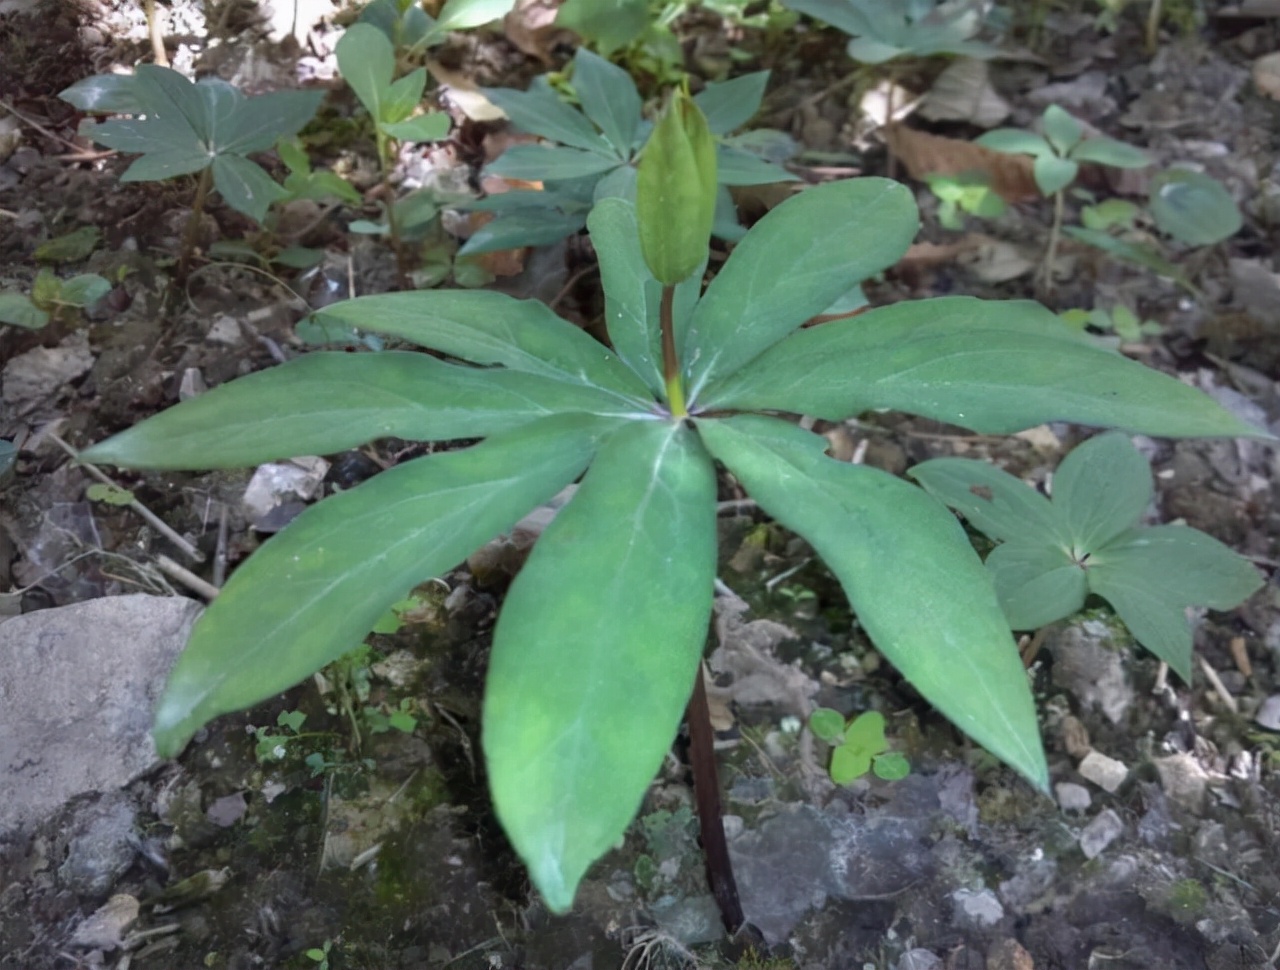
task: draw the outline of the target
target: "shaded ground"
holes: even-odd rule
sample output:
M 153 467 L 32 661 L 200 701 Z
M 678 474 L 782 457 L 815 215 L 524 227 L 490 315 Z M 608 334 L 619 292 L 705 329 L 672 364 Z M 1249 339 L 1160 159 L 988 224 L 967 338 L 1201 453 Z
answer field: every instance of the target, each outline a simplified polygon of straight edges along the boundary
M 571 918 L 548 918 L 490 816 L 478 754 L 479 696 L 492 617 L 518 554 L 502 545 L 422 591 L 423 603 L 398 634 L 372 637 L 372 652 L 260 709 L 216 722 L 184 756 L 118 793 L 85 796 L 36 829 L 0 842 L 0 967 L 313 967 L 325 945 L 334 968 L 714 966 L 837 968 L 1264 968 L 1280 945 L 1280 736 L 1253 721 L 1261 702 L 1280 689 L 1280 606 L 1274 582 L 1232 615 L 1210 615 L 1197 626 L 1197 651 L 1219 682 L 1174 683 L 1099 609 L 1036 638 L 1032 669 L 1059 805 L 1039 797 L 960 738 L 868 647 L 833 579 L 802 543 L 764 520 L 725 483 L 721 580 L 711 663 L 731 838 L 746 910 L 766 941 L 754 955 L 724 942 L 703 880 L 685 766 L 673 755 L 624 846 L 596 866 Z M 93 503 L 51 434 L 83 446 L 166 406 L 198 377 L 208 387 L 303 350 L 292 329 L 304 310 L 280 281 L 220 262 L 200 270 L 177 295 L 165 289 L 190 195 L 182 181 L 133 188 L 116 181 L 126 161 L 82 158 L 72 109 L 52 96 L 87 73 L 147 57 L 149 47 L 132 4 L 107 1 L 0 12 L 0 92 L 22 133 L 0 172 L 0 284 L 29 288 L 36 245 L 83 225 L 99 226 L 104 242 L 76 271 L 130 272 L 90 317 L 34 332 L 0 329 L 0 358 L 9 362 L 43 347 L 44 382 L 17 398 L 7 380 L 0 432 L 22 448 L 0 515 L 0 585 L 10 614 L 128 592 L 187 592 L 155 564 L 175 548 L 127 510 Z M 1054 308 L 1126 302 L 1163 330 L 1127 351 L 1208 391 L 1258 424 L 1277 420 L 1276 106 L 1250 82 L 1250 63 L 1278 46 L 1274 20 L 1217 18 L 1185 35 L 1171 29 L 1154 60 L 1142 56 L 1139 17 L 1125 16 L 1111 35 L 1069 4 L 1049 12 L 1031 56 L 997 64 L 991 77 L 1023 126 L 1051 102 L 1168 160 L 1198 161 L 1244 202 L 1246 229 L 1225 245 L 1179 258 L 1199 297 L 1141 270 L 1068 246 Z M 761 122 L 790 132 L 804 147 L 794 166 L 806 179 L 884 170 L 884 153 L 855 108 L 874 78 L 837 88 L 851 68 L 838 38 L 810 34 L 768 39 L 746 31 L 734 39 L 747 64 L 776 70 Z M 1272 570 L 1280 558 L 1275 451 L 1254 442 L 1139 442 L 1157 471 L 1159 520 L 1186 519 Z M 872 303 L 955 292 L 1024 297 L 1047 230 L 1047 206 L 1026 202 L 983 229 L 987 242 L 937 227 L 934 198 L 916 182 L 929 241 L 951 251 L 919 250 L 871 291 Z M 991 457 L 1011 471 L 1041 482 L 1081 432 L 1059 425 L 1001 441 L 888 414 L 825 429 L 835 452 L 896 472 L 941 453 Z M 171 9 L 174 63 L 269 87 L 293 85 L 294 71 L 323 78 L 334 30 L 274 40 L 231 9 L 224 42 L 210 45 L 199 10 Z M 232 567 L 280 522 L 251 523 L 241 504 L 246 473 L 120 475 L 122 484 L 213 561 L 222 520 Z M 814 705 L 886 712 L 891 740 L 912 760 L 908 779 L 835 788 L 825 776 L 825 750 L 798 726 Z M 391 286 L 394 265 L 386 249 L 342 231 L 351 212 L 297 212 L 326 261 L 286 282 L 311 306 Z M 533 256 L 502 288 L 546 299 L 586 326 L 597 312 L 586 247 L 576 243 Z M 484 83 L 520 83 L 539 66 L 499 33 L 459 39 L 441 59 L 482 71 Z M 346 487 L 413 453 L 413 445 L 393 441 L 330 458 L 325 487 Z M 702 13 L 683 24 L 691 67 L 723 61 L 723 25 Z M 206 240 L 244 238 L 254 227 L 219 207 L 207 219 Z M 466 168 L 485 132 L 465 125 L 449 158 L 413 162 Z M 966 138 L 977 131 L 961 121 L 919 123 L 917 129 Z M 924 92 L 943 64 L 911 68 L 902 83 Z M 360 181 L 361 143 L 333 149 Z M 1092 767 L 1091 752 L 1121 763 L 1113 781 Z M 397 710 L 417 718 L 408 733 L 384 723 Z M 301 728 L 277 720 L 292 711 L 307 715 Z M 1035 25 L 1020 22 L 1014 36 L 1029 43 Z

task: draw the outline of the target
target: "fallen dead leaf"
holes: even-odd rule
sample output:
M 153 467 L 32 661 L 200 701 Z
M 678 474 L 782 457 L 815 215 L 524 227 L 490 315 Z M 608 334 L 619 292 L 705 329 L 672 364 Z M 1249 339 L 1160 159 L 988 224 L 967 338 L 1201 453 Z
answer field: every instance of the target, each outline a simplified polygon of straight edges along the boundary
M 983 128 L 991 128 L 1003 122 L 1011 112 L 1011 105 L 996 92 L 990 81 L 988 62 L 971 58 L 959 58 L 942 72 L 924 97 L 919 109 L 920 116 L 932 121 L 966 121 Z
M 442 96 L 472 121 L 479 122 L 497 121 L 506 118 L 505 114 L 488 100 L 474 83 L 467 78 L 463 72 L 455 72 L 434 61 L 428 61 L 427 69 L 440 86 Z
M 984 282 L 1006 282 L 1031 272 L 1036 266 L 1035 258 L 1016 245 L 981 233 L 969 233 L 953 243 L 939 244 L 925 242 L 913 244 L 896 267 L 900 273 L 917 274 L 941 265 L 954 264 L 961 266 L 967 273 Z
M 556 26 L 555 21 L 562 0 L 517 0 L 515 7 L 504 19 L 504 32 L 508 40 L 520 51 L 537 59 L 550 68 L 554 62 L 551 51 L 560 43 L 573 40 L 573 33 Z
M 930 134 L 895 123 L 884 131 L 885 138 L 890 150 L 903 164 L 912 177 L 919 180 L 934 174 L 954 175 L 981 173 L 987 176 L 994 191 L 1009 204 L 1041 198 L 1033 176 L 1033 163 L 1030 156 L 999 153 L 967 141 Z

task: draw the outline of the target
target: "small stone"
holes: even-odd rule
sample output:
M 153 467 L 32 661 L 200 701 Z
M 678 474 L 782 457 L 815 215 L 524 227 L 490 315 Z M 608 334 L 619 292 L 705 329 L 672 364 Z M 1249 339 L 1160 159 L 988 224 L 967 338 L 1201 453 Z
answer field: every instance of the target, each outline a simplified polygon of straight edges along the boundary
M 1123 833 L 1124 823 L 1112 809 L 1105 809 L 1085 827 L 1080 836 L 1080 847 L 1087 859 L 1094 859 Z
M 109 951 L 121 947 L 124 936 L 139 916 L 140 903 L 136 898 L 127 894 L 118 894 L 113 896 L 102 906 L 78 925 L 70 940 L 72 946 L 88 949 Z
M 1122 723 L 1133 699 L 1133 691 L 1128 682 L 1123 656 L 1116 646 L 1114 632 L 1100 620 L 1088 620 L 1054 628 L 1046 639 L 1045 647 L 1054 654 L 1053 682 L 1068 690 L 1086 707 L 1096 707 L 1114 724 Z
M 1055 785 L 1055 791 L 1060 808 L 1065 811 L 1071 811 L 1082 812 L 1088 810 L 1091 804 L 1091 795 L 1086 787 L 1070 782 L 1063 782 Z
M 224 314 L 216 318 L 206 334 L 206 338 L 209 342 L 232 346 L 240 343 L 242 338 L 240 326 L 234 317 Z
M 988 953 L 987 962 L 987 970 L 1034 970 L 1034 960 L 1028 952 L 1017 940 L 1005 939 L 994 944 Z
M 1082 721 L 1075 717 L 1069 715 L 1064 717 L 1061 723 L 1060 731 L 1064 747 L 1070 756 L 1077 759 L 1081 759 L 1088 755 L 1092 748 L 1088 731 Z
M 103 897 L 131 865 L 135 856 L 134 827 L 136 811 L 131 799 L 123 793 L 113 792 L 107 794 L 78 816 L 75 823 L 76 834 L 69 843 L 66 858 L 59 870 L 60 881 L 72 892 L 88 897 Z
M 1255 715 L 1255 721 L 1264 728 L 1274 731 L 1280 731 L 1280 694 L 1273 694 L 1264 701 Z
M 941 970 L 943 963 L 942 959 L 929 950 L 921 948 L 915 948 L 903 954 L 896 965 L 895 970 Z
M 982 928 L 996 925 L 1004 916 L 1004 909 L 995 893 L 987 888 L 977 892 L 961 888 L 951 895 L 955 905 L 955 916 L 957 921 L 974 928 Z
M 1128 767 L 1123 763 L 1092 749 L 1081 762 L 1078 768 L 1080 775 L 1110 793 L 1116 792 L 1128 776 Z
M 1182 753 L 1154 760 L 1163 790 L 1170 800 L 1184 809 L 1196 814 L 1203 813 L 1209 775 L 1192 753 Z
M 317 494 L 330 466 L 325 459 L 314 456 L 302 456 L 287 461 L 267 463 L 258 467 L 246 488 L 242 501 L 243 505 L 253 518 L 260 518 L 292 499 L 309 500 Z

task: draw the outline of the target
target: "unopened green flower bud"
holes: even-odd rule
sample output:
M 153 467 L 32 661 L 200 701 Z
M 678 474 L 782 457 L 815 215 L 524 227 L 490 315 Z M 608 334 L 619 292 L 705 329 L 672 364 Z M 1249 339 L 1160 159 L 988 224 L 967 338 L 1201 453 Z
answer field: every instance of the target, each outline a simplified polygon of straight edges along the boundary
M 685 90 L 677 90 L 655 127 L 639 161 L 636 192 L 637 211 L 643 256 L 654 277 L 663 285 L 675 285 L 691 275 L 706 257 L 716 202 L 716 144 L 701 110 Z

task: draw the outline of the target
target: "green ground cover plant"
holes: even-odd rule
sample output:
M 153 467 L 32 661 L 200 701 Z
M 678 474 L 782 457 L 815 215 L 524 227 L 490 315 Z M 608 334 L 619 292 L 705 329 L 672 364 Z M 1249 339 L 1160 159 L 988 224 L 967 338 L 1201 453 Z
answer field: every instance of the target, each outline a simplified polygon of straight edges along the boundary
M 512 146 L 484 169 L 488 176 L 544 183 L 543 191 L 513 191 L 496 194 L 467 205 L 469 209 L 494 212 L 496 217 L 478 230 L 460 251 L 465 255 L 554 242 L 584 228 L 590 208 L 603 197 L 634 197 L 636 159 L 653 126 L 643 116 L 641 95 L 628 72 L 582 47 L 574 56 L 572 80 L 581 108 L 568 104 L 544 76 L 535 78 L 527 90 L 484 88 L 484 95 L 505 113 L 517 130 L 546 139 L 545 143 Z M 743 145 L 788 156 L 795 146 L 783 132 L 757 130 L 735 139 L 731 133 L 745 125 L 758 111 L 770 73 L 762 70 L 710 85 L 695 98 L 717 140 L 717 235 L 733 240 L 742 237 L 729 187 L 795 180 L 795 176 Z
M 931 494 L 965 516 L 970 523 L 998 545 L 985 561 L 1002 608 L 1014 630 L 1032 630 L 1079 612 L 1090 593 L 1106 600 L 1139 643 L 1190 682 L 1193 639 L 1185 613 L 1188 607 L 1235 608 L 1262 586 L 1260 574 L 1248 561 L 1208 535 L 1184 525 L 1140 526 L 1155 491 L 1149 465 L 1124 434 L 1110 433 L 1094 437 L 1071 452 L 1054 473 L 1052 501 L 1013 476 L 981 461 L 956 458 L 935 459 L 915 466 L 908 473 Z
M 960 3 L 939 3 L 935 0 L 904 0 L 898 3 L 886 3 L 879 0 L 782 0 L 787 7 L 833 26 L 850 35 L 848 54 L 852 59 L 868 64 L 878 64 L 902 57 L 926 57 L 941 54 L 986 58 L 994 56 L 997 50 L 989 44 L 973 39 L 982 26 L 982 14 L 979 5 Z
M 605 293 L 606 347 L 541 304 L 490 292 L 446 290 L 369 295 L 325 308 L 321 320 L 371 331 L 433 352 L 314 353 L 228 383 L 85 450 L 82 460 L 145 468 L 235 468 L 301 454 L 333 454 L 388 435 L 416 441 L 485 440 L 408 461 L 310 507 L 237 570 L 197 624 L 158 705 L 153 736 L 162 755 L 176 756 L 203 724 L 283 691 L 345 654 L 415 585 L 443 573 L 578 478 L 577 492 L 544 532 L 507 594 L 494 633 L 481 726 L 495 812 L 551 910 L 567 911 L 585 871 L 626 831 L 676 732 L 697 675 L 710 619 L 717 557 L 717 461 L 777 521 L 806 539 L 839 579 L 863 628 L 883 654 L 944 716 L 1043 791 L 1049 782 L 1030 687 L 990 578 L 954 515 L 921 488 L 875 468 L 839 462 L 826 454 L 827 441 L 782 416 L 800 413 L 838 422 L 874 410 L 903 410 L 987 434 L 1004 434 L 1056 419 L 1169 436 L 1261 436 L 1199 391 L 1097 346 L 1037 303 L 948 297 L 900 303 L 806 329 L 803 324 L 901 257 L 919 228 L 911 191 L 885 178 L 857 178 L 809 188 L 777 206 L 749 231 L 703 290 L 717 179 L 714 134 L 695 100 L 678 91 L 639 160 L 635 200 L 602 199 L 587 219 Z
M 885 718 L 879 711 L 867 711 L 847 720 L 839 712 L 828 708 L 818 708 L 810 715 L 810 727 L 816 736 L 833 747 L 828 773 L 835 784 L 845 785 L 871 772 L 883 780 L 899 780 L 909 775 L 910 765 L 906 758 L 898 752 L 891 751 L 885 732 Z

